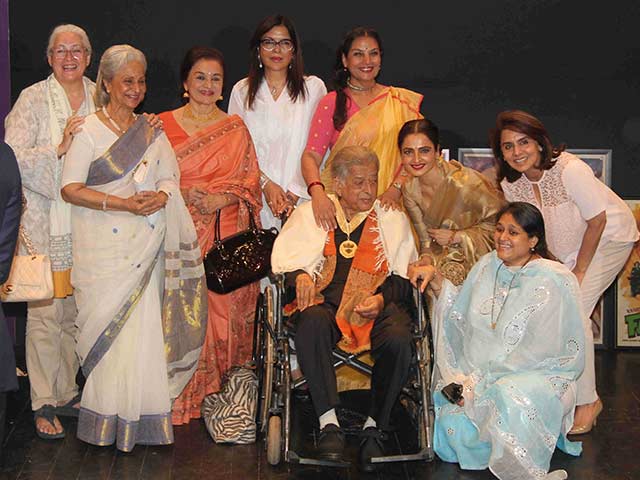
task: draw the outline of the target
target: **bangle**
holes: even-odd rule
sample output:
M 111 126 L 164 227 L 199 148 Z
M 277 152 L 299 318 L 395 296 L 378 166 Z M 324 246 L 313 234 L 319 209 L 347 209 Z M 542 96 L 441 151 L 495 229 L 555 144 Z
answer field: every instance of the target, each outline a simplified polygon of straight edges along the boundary
M 310 183 L 307 188 L 307 192 L 311 197 L 311 188 L 315 186 L 321 186 L 324 192 L 325 190 L 325 185 L 320 181 L 314 181 Z
M 392 185 L 394 187 L 400 191 L 402 191 L 402 184 L 399 182 L 393 182 Z
M 110 194 L 106 193 L 102 202 L 102 210 L 105 211 L 107 210 L 107 200 Z
M 454 238 L 457 232 L 457 230 L 451 230 L 451 232 L 447 245 L 452 245 L 450 244 L 454 243 Z
M 266 184 L 270 182 L 270 180 L 265 174 L 261 172 L 260 175 L 260 187 L 263 191 L 266 185 Z

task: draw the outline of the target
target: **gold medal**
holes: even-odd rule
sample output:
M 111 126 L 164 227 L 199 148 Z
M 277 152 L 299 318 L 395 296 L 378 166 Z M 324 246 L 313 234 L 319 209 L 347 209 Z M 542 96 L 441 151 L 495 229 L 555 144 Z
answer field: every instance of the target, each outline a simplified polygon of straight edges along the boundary
M 357 244 L 349 239 L 347 239 L 340 244 L 339 249 L 340 254 L 345 258 L 350 259 L 354 257 L 357 250 Z
M 345 258 L 350 259 L 355 256 L 358 246 L 355 242 L 350 239 L 350 235 L 367 217 L 373 206 L 369 210 L 357 213 L 352 217 L 350 221 L 347 220 L 342 206 L 337 198 L 332 194 L 328 197 L 332 200 L 336 208 L 336 218 L 339 228 L 347 235 L 347 239 L 340 243 L 338 250 L 341 255 Z

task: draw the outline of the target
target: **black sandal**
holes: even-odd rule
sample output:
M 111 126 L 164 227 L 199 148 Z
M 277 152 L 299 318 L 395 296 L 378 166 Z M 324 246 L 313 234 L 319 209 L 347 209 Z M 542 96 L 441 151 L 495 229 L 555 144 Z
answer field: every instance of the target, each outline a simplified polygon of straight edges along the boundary
M 39 418 L 43 418 L 56 430 L 55 421 L 56 416 L 55 413 L 55 408 L 51 405 L 48 404 L 43 406 L 39 410 L 34 411 L 34 418 L 36 434 L 42 439 L 49 440 L 60 439 L 65 437 L 65 432 L 64 430 L 58 433 L 52 433 L 54 434 L 47 433 L 38 429 L 37 421 Z
M 65 404 L 61 406 L 55 407 L 55 414 L 59 416 L 72 417 L 78 418 L 80 408 L 73 406 L 81 402 L 82 393 L 80 392 Z

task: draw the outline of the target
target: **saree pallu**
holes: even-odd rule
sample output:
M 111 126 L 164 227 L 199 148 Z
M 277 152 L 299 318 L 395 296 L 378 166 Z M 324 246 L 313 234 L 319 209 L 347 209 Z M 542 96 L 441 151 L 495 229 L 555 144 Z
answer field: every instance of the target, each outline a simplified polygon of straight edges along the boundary
M 357 112 L 346 122 L 336 142 L 333 146 L 321 173 L 321 179 L 325 186 L 327 192 L 333 192 L 332 184 L 331 165 L 336 154 L 344 147 L 356 145 L 369 147 L 377 154 L 379 161 L 378 186 L 378 195 L 382 194 L 391 184 L 397 173 L 400 163 L 400 154 L 397 145 L 398 132 L 405 122 L 423 117 L 420 113 L 420 105 L 422 101 L 422 95 L 406 89 L 393 87 L 389 87 L 368 105 Z
M 166 444 L 174 442 L 170 419 L 171 400 L 182 390 L 195 369 L 206 329 L 206 314 L 204 272 L 195 231 L 178 188 L 179 174 L 174 154 L 165 136 L 150 127 L 141 117 L 107 152 L 91 163 L 85 184 L 97 191 L 124 198 L 131 196 L 138 190 L 162 189 L 169 197 L 166 207 L 149 217 L 133 215 L 127 212 L 95 210 L 74 206 L 72 212 L 74 243 L 74 265 L 72 280 L 77 295 L 79 332 L 77 350 L 87 382 L 83 391 L 77 436 L 88 443 L 106 445 L 116 442 L 119 450 L 131 451 L 136 444 Z M 144 186 L 137 185 L 133 175 L 143 166 L 146 170 Z
M 467 274 L 479 258 L 494 248 L 493 235 L 497 213 L 504 204 L 503 197 L 484 176 L 454 161 L 448 162 L 438 160 L 437 168 L 441 170 L 444 178 L 433 194 L 430 205 L 426 205 L 422 191 L 421 177 L 415 177 L 406 182 L 403 187 L 403 201 L 419 239 L 421 255 L 431 256 L 434 263 L 446 278 L 456 285 L 461 285 Z M 436 242 L 431 241 L 428 229 L 449 229 L 458 231 L 461 238 L 460 243 L 443 247 Z
M 172 112 L 162 114 L 169 137 L 173 142 L 181 173 L 181 190 L 186 191 L 192 187 L 198 187 L 212 194 L 229 193 L 247 202 L 252 208 L 257 222 L 261 204 L 261 193 L 259 187 L 259 167 L 249 132 L 239 116 L 231 116 L 191 136 L 187 135 L 175 121 Z M 246 364 L 251 360 L 253 332 L 253 321 L 259 286 L 257 282 L 222 296 L 208 290 L 208 323 L 204 345 L 199 360 L 198 368 L 191 380 L 173 404 L 172 421 L 174 425 L 188 423 L 190 418 L 201 418 L 201 406 L 205 396 L 220 391 L 223 375 L 232 367 Z M 221 209 L 221 238 L 227 237 L 249 226 L 249 212 L 244 202 L 239 202 Z M 213 246 L 215 213 L 203 213 L 192 205 L 188 206 L 196 228 L 198 240 L 203 256 Z

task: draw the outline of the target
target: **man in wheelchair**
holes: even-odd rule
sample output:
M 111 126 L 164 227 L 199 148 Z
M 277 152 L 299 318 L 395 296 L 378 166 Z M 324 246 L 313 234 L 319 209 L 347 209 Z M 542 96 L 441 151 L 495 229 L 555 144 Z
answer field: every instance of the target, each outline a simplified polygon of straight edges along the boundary
M 392 408 L 408 376 L 413 351 L 412 334 L 412 314 L 415 309 L 412 286 L 406 278 L 408 264 L 416 260 L 417 254 L 408 218 L 402 211 L 384 209 L 376 199 L 378 182 L 378 159 L 375 153 L 366 147 L 352 146 L 339 151 L 332 164 L 333 192 L 329 197 L 335 208 L 338 228 L 327 232 L 316 224 L 311 202 L 305 203 L 295 210 L 276 239 L 272 255 L 272 269 L 274 273 L 286 273 L 285 284 L 295 288 L 295 300 L 284 308 L 296 330 L 294 342 L 300 366 L 307 379 L 310 393 L 321 430 L 317 447 L 318 458 L 341 461 L 345 439 L 334 409 L 340 404 L 332 358 L 332 350 L 337 344 L 346 352 L 358 352 L 370 349 L 374 362 L 371 385 L 371 410 L 363 428 L 359 459 L 364 470 L 373 470 L 372 457 L 384 456 L 383 445 L 384 431 L 388 429 Z

